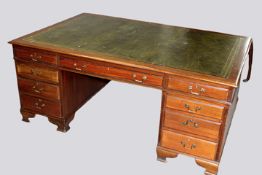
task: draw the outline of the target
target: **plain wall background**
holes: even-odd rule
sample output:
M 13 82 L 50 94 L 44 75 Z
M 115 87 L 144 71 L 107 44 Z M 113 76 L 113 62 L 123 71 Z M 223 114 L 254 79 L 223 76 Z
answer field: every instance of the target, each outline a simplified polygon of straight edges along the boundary
M 251 81 L 247 83 L 242 83 L 239 100 L 220 166 L 219 175 L 238 174 L 260 174 L 262 146 L 261 137 L 261 75 L 262 71 L 261 66 L 262 51 L 261 2 L 257 0 L 227 0 L 213 1 L 207 0 L 191 1 L 187 0 L 181 1 L 175 0 L 165 1 L 140 0 L 124 1 L 116 0 L 82 1 L 78 0 L 62 1 L 47 0 L 43 1 L 23 0 L 11 0 L 5 1 L 1 0 L 0 5 L 0 55 L 1 59 L 0 78 L 0 101 L 1 111 L 0 134 L 0 174 L 25 174 L 29 175 L 38 174 L 42 175 L 51 174 L 124 174 L 129 175 L 134 174 L 169 175 L 173 174 L 188 175 L 203 174 L 203 169 L 196 165 L 193 159 L 183 156 L 169 160 L 167 165 L 156 161 L 155 149 L 157 142 L 160 108 L 161 94 L 159 90 L 116 82 L 112 82 L 76 113 L 76 117 L 71 124 L 71 129 L 67 134 L 56 132 L 56 127 L 48 122 L 45 117 L 35 117 L 29 124 L 21 121 L 20 109 L 15 71 L 11 46 L 6 43 L 10 40 L 84 12 L 88 12 L 161 23 L 216 31 L 241 35 L 252 36 L 254 40 L 254 54 L 253 75 Z

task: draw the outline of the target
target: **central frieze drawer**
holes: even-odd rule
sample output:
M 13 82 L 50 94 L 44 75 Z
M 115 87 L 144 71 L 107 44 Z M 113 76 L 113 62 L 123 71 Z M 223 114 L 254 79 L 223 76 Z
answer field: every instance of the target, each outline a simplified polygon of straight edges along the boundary
M 40 80 L 47 81 L 55 83 L 58 83 L 59 81 L 58 70 L 50 69 L 45 67 L 32 64 L 27 64 L 19 62 L 16 62 L 17 74 L 20 76 L 26 77 L 28 78 Z
M 198 100 L 190 99 L 189 97 L 174 95 L 168 94 L 167 97 L 166 102 L 166 106 L 173 109 L 187 112 L 193 114 L 197 114 L 213 118 L 220 119 L 221 119 L 224 113 L 225 107 L 202 100 Z
M 217 143 L 205 140 L 192 137 L 181 134 L 180 134 L 166 130 L 162 130 L 161 137 L 160 145 L 163 147 L 177 151 L 208 159 L 213 160 L 215 160 L 217 147 L 218 145 Z
M 110 68 L 108 68 L 107 75 L 109 76 L 116 77 L 123 80 L 128 80 L 135 83 L 140 84 L 142 84 L 154 86 L 158 86 L 158 87 L 162 86 L 162 78 L 161 76 L 144 73 L 140 73 L 140 72 L 126 70 L 112 67 Z
M 60 99 L 59 86 L 41 82 L 33 80 L 21 78 L 18 78 L 18 84 L 19 88 L 22 93 L 28 93 L 34 95 L 36 95 L 52 99 L 56 99 L 58 100 Z
M 94 74 L 98 76 L 103 76 L 119 80 L 133 82 L 139 84 L 143 84 L 145 85 L 161 87 L 163 78 L 161 75 L 157 75 L 145 73 L 143 73 L 135 71 L 123 69 L 110 66 L 107 66 L 99 64 L 72 59 L 61 57 L 60 60 L 60 65 L 65 68 L 71 69 L 75 71 L 84 72 Z
M 194 115 L 187 115 L 184 113 L 169 109 L 165 109 L 165 114 L 163 126 L 168 128 L 186 132 L 193 134 L 199 135 L 205 137 L 211 138 L 217 140 L 218 140 L 221 123 L 206 120 L 199 118 L 198 118 Z

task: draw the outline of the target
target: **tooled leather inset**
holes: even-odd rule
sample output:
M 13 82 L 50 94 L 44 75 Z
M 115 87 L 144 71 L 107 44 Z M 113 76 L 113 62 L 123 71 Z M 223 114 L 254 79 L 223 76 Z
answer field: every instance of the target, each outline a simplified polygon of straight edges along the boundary
M 232 69 L 232 64 L 235 58 L 235 54 L 240 50 L 242 45 L 249 40 L 245 37 L 217 33 L 185 28 L 138 21 L 90 14 L 84 14 L 65 22 L 55 25 L 47 30 L 27 36 L 23 40 L 37 44 L 45 44 L 54 47 L 65 48 L 88 53 L 104 56 L 111 56 L 115 58 L 140 62 L 173 68 L 176 68 L 226 78 Z

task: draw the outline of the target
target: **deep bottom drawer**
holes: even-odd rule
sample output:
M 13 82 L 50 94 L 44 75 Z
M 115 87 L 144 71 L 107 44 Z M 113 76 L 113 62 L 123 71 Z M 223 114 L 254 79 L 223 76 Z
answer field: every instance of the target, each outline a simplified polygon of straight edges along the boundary
M 182 153 L 190 154 L 196 156 L 212 160 L 214 160 L 216 156 L 217 144 L 217 143 L 212 142 L 192 137 L 181 134 L 180 134 L 166 130 L 162 130 L 161 136 L 162 135 L 160 143 L 161 146 L 166 148 L 178 151 Z
M 56 117 L 61 117 L 61 106 L 59 102 L 54 102 L 42 99 L 43 98 L 37 98 L 32 96 L 26 95 L 21 95 L 21 105 L 23 109 L 27 109 L 35 111 L 39 113 L 39 114 Z

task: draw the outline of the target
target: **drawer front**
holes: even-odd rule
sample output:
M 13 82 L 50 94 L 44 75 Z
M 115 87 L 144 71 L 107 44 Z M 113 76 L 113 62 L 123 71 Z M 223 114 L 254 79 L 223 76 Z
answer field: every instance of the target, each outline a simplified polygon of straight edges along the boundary
M 20 47 L 16 47 L 18 48 L 14 48 L 14 53 L 15 57 L 28 61 L 37 62 L 41 62 L 51 64 L 57 65 L 57 58 L 55 54 L 44 51 L 42 51 L 35 49 Z
M 182 79 L 173 77 L 168 79 L 168 88 L 171 89 L 187 93 L 192 94 L 196 96 L 204 96 L 218 99 L 223 100 L 227 100 L 229 95 L 229 89 L 228 89 L 221 87 L 213 86 L 209 84 L 202 83 L 191 81 L 187 79 Z
M 52 99 L 56 99 L 58 100 L 60 99 L 59 86 L 49 84 L 27 79 L 19 78 L 18 81 L 19 90 L 23 93 L 27 93 L 36 95 L 40 95 L 40 96 Z
M 161 87 L 162 85 L 162 76 L 154 75 L 145 73 L 141 73 L 134 71 L 127 70 L 118 68 L 100 65 L 98 65 L 88 62 L 81 61 L 65 58 L 61 58 L 60 61 L 60 65 L 63 67 L 71 69 L 78 71 L 81 71 L 94 74 L 101 76 L 112 77 L 113 79 L 117 79 L 132 82 L 139 84 L 145 84 L 145 85 Z
M 186 115 L 180 112 L 177 112 L 170 109 L 165 110 L 165 117 L 164 121 L 163 126 L 169 128 L 186 132 L 193 134 L 199 135 L 205 137 L 211 138 L 217 140 L 218 140 L 221 123 L 208 121 L 203 119 L 197 118 L 192 115 Z
M 168 94 L 170 95 L 167 95 L 166 104 L 167 107 L 174 109 L 183 111 L 188 112 L 192 114 L 204 115 L 205 116 L 218 119 L 221 119 L 223 115 L 225 107 L 210 103 L 207 102 L 202 100 L 193 100 L 185 97 L 181 97 L 172 95 Z
M 60 66 L 64 67 L 65 68 L 72 69 L 78 71 L 82 71 L 86 72 L 88 71 L 87 67 L 90 66 L 90 63 L 88 62 L 77 60 L 67 58 L 61 57 L 60 60 Z
M 61 117 L 61 108 L 60 103 L 51 101 L 45 100 L 44 99 L 31 96 L 27 95 L 22 95 L 20 96 L 21 100 L 21 105 L 23 109 L 27 109 L 32 110 L 44 115 L 56 117 Z
M 149 74 L 141 73 L 133 71 L 126 70 L 115 68 L 109 68 L 108 71 L 107 75 L 109 76 L 116 77 L 123 80 L 127 80 L 138 84 L 143 84 L 153 86 L 161 87 L 162 85 L 162 77 L 160 76 Z
M 50 81 L 54 83 L 58 83 L 59 81 L 58 70 L 49 69 L 35 65 L 30 64 L 26 64 L 18 62 L 17 61 L 16 66 L 18 75 L 30 78 L 47 81 Z
M 217 148 L 217 143 L 212 142 L 192 137 L 181 134 L 180 134 L 165 130 L 162 130 L 161 136 L 162 135 L 160 143 L 161 146 L 166 148 L 178 151 L 182 153 L 184 153 L 204 158 L 211 160 L 215 160 Z

